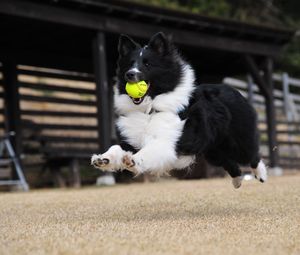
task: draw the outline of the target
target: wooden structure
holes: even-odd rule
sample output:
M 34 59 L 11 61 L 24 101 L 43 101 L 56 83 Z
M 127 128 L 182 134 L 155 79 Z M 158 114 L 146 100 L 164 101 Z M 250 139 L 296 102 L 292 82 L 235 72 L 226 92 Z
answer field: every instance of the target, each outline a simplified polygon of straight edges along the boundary
M 111 143 L 111 85 L 117 57 L 117 43 L 119 34 L 124 33 L 146 42 L 150 36 L 158 31 L 163 31 L 171 36 L 197 71 L 199 82 L 220 82 L 223 77 L 250 72 L 266 100 L 270 159 L 270 166 L 278 166 L 278 155 L 276 149 L 276 132 L 272 76 L 273 68 L 273 59 L 280 54 L 282 47 L 293 37 L 293 31 L 251 25 L 235 22 L 131 3 L 127 1 L 105 0 L 47 0 L 43 1 L 31 0 L 0 0 L 0 57 L 2 77 L 1 83 L 4 89 L 0 96 L 4 97 L 5 106 L 1 113 L 5 115 L 5 127 L 7 131 L 15 131 L 17 135 L 14 141 L 16 149 L 19 154 L 25 150 L 26 140 L 38 140 L 42 145 L 45 155 L 50 158 L 63 157 L 77 158 L 89 156 L 93 152 L 104 151 Z M 58 86 L 42 82 L 45 77 L 58 79 L 95 82 L 95 86 L 88 89 L 75 86 Z M 63 123 L 37 123 L 33 121 L 35 116 L 54 118 L 85 118 L 84 123 L 70 125 Z M 53 104 L 52 110 L 30 109 L 23 107 L 24 102 Z M 89 131 L 94 135 L 84 137 L 65 135 L 64 130 Z M 93 111 L 74 111 L 59 107 L 62 105 L 78 105 L 93 109 Z M 57 92 L 78 94 L 79 99 L 55 96 Z M 41 77 L 36 83 L 20 79 L 22 75 Z M 45 135 L 43 130 L 57 130 L 60 135 Z M 62 142 L 71 145 L 63 148 L 54 145 Z M 88 150 L 86 146 L 79 148 L 76 144 L 88 144 L 93 144 Z M 30 130 L 34 134 L 26 138 L 25 130 Z M 25 93 L 24 89 L 34 90 L 31 94 Z M 43 96 L 37 93 L 44 90 Z
M 3 185 L 15 185 L 19 188 L 25 191 L 29 191 L 29 187 L 24 176 L 19 159 L 16 155 L 9 138 L 14 135 L 14 132 L 11 132 L 0 138 L 0 186 Z M 15 180 L 2 180 L 1 177 L 1 173 L 3 173 L 3 167 L 6 171 L 5 167 L 12 163 L 16 171 L 17 177 Z

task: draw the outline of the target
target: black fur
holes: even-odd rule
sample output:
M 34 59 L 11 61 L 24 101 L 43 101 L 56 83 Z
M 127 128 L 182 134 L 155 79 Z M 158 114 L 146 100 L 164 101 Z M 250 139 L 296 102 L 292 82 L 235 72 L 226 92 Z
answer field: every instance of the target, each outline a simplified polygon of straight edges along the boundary
M 237 91 L 229 86 L 223 85 L 202 84 L 197 87 L 194 92 L 186 109 L 178 114 L 183 119 L 187 119 L 181 137 L 177 144 L 177 154 L 192 155 L 203 154 L 208 162 L 216 166 L 222 166 L 233 177 L 242 175 L 238 165 L 249 165 L 253 168 L 256 168 L 260 159 L 257 124 L 255 111 L 242 95 Z M 151 85 L 150 90 L 148 95 L 153 98 L 157 95 L 171 91 L 177 86 L 183 73 L 183 68 L 184 62 L 173 45 L 162 33 L 158 33 L 151 38 L 149 43 L 143 51 L 142 57 L 139 56 L 142 47 L 127 36 L 120 36 L 119 50 L 120 56 L 118 62 L 118 69 L 117 71 L 118 83 L 120 93 L 125 93 L 126 76 L 126 72 L 135 62 L 140 72 L 135 79 L 148 81 Z M 133 147 L 123 142 L 126 140 L 121 137 L 122 142 L 122 147 L 127 149 Z
M 233 177 L 241 175 L 238 165 L 251 165 L 252 168 L 256 168 L 260 158 L 258 153 L 259 149 L 257 124 L 255 111 L 248 103 L 246 99 L 236 90 L 226 85 L 202 84 L 196 89 L 188 107 L 182 114 L 186 120 L 182 136 L 178 142 L 177 151 L 180 154 L 197 154 L 202 153 L 208 162 L 216 166 L 222 166 Z

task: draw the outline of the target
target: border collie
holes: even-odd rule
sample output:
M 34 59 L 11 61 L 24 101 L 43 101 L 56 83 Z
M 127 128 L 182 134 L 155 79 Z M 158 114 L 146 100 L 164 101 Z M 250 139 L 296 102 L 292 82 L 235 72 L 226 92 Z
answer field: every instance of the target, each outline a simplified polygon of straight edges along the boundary
M 126 169 L 136 174 L 151 172 L 159 174 L 175 169 L 184 169 L 194 163 L 196 154 L 202 154 L 211 165 L 223 167 L 233 179 L 232 183 L 235 188 L 240 188 L 242 179 L 240 165 L 249 165 L 253 170 L 255 177 L 263 183 L 267 178 L 266 168 L 259 155 L 259 141 L 255 111 L 238 91 L 226 85 L 196 84 L 194 70 L 179 54 L 172 42 L 160 31 L 152 37 L 147 45 L 143 47 L 132 39 L 124 35 L 120 36 L 118 49 L 119 55 L 117 73 L 117 82 L 114 92 L 114 105 L 117 116 L 116 123 L 117 132 L 120 139 L 120 144 L 111 146 L 105 154 L 93 155 L 91 161 L 92 165 L 105 171 L 114 171 Z M 125 88 L 126 82 L 137 82 L 142 80 L 147 82 L 149 88 L 145 96 L 140 99 L 135 99 L 126 94 Z

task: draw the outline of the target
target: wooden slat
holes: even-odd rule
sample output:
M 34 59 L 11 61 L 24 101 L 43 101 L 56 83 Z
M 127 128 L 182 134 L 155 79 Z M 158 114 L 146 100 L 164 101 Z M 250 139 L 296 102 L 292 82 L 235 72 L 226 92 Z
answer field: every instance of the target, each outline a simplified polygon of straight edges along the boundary
M 289 126 L 295 125 L 296 126 L 300 126 L 300 122 L 293 121 L 291 122 L 292 121 L 287 121 L 277 120 L 276 123 L 279 124 L 285 124 Z M 262 124 L 266 124 L 266 121 L 259 120 L 258 123 Z
M 296 157 L 280 156 L 280 161 L 279 159 L 280 166 L 288 168 L 296 168 L 294 167 L 299 168 L 300 166 L 300 159 Z
M 300 146 L 300 142 L 296 141 L 277 141 L 277 144 L 280 145 L 288 145 L 290 146 L 295 145 Z M 268 141 L 260 141 L 260 144 L 263 145 L 268 145 Z
M 291 169 L 295 168 L 299 169 L 300 163 L 294 163 L 296 164 L 288 163 L 280 163 L 279 165 L 284 168 Z
M 27 70 L 19 69 L 18 72 L 18 74 L 28 75 L 35 76 L 50 78 L 64 79 L 69 80 L 82 81 L 93 82 L 94 80 L 94 78 L 92 74 L 81 75 L 78 73 L 79 75 L 73 75 L 62 73 L 57 73 L 47 72 L 32 70 Z
M 20 95 L 20 99 L 26 101 L 41 102 L 54 103 L 65 104 L 84 105 L 91 106 L 95 106 L 96 102 L 94 101 L 87 101 L 75 99 L 69 99 L 53 97 L 43 96 L 38 96 L 24 95 Z
M 98 143 L 98 138 L 94 138 L 78 137 L 72 137 L 54 136 L 38 136 L 34 137 L 34 140 L 49 142 L 64 142 L 81 143 Z M 25 140 L 33 140 L 29 138 L 26 139 L 25 137 Z
M 48 146 L 48 147 L 43 148 L 43 153 L 45 153 L 48 159 L 49 158 L 53 157 L 54 158 L 64 157 L 79 158 L 81 158 L 90 159 L 91 155 L 95 153 L 99 153 L 99 151 L 95 150 L 77 149 L 70 149 L 66 150 L 65 148 L 56 147 L 52 147 Z
M 80 117 L 89 118 L 93 118 L 97 117 L 97 113 L 78 112 L 67 112 L 49 111 L 30 110 L 22 110 L 21 113 L 22 115 L 39 116 L 63 117 Z
M 38 90 L 58 91 L 61 92 L 69 92 L 73 93 L 86 94 L 93 95 L 95 94 L 95 90 L 93 89 L 88 89 L 69 87 L 59 86 L 51 85 L 40 83 L 33 83 L 23 82 L 19 82 L 19 86 L 21 87 L 33 89 Z
M 294 157 L 285 156 L 281 156 L 280 159 L 285 160 L 295 160 L 299 162 L 300 164 L 300 158 Z
M 287 134 L 296 135 L 300 134 L 300 130 L 276 130 L 276 133 L 279 134 Z M 265 129 L 260 129 L 259 132 L 261 133 L 265 133 L 268 131 Z
M 40 148 L 34 147 L 27 146 L 29 147 L 22 145 L 24 146 L 23 150 L 24 148 L 24 153 L 26 154 L 35 155 L 33 154 L 37 155 L 41 154 L 41 152 Z
M 289 85 L 293 86 L 300 87 L 300 79 L 292 78 L 293 77 L 288 77 Z M 282 74 L 273 74 L 273 79 L 277 81 L 282 82 Z
M 22 126 L 27 128 L 44 129 L 49 129 L 56 130 L 54 129 L 61 130 L 89 130 L 93 131 L 98 130 L 98 129 L 97 125 L 76 125 L 55 124 L 41 124 L 24 122 L 23 121 Z
M 280 145 L 295 145 L 300 146 L 300 141 L 296 142 L 298 141 L 278 141 L 276 142 Z
M 0 171 L 0 178 L 6 179 L 7 178 L 11 178 L 11 168 L 7 167 L 3 167 L 3 169 L 1 166 Z M 4 180 L 0 181 L 0 186 L 2 181 L 2 183 L 6 183 L 3 181 Z
M 32 168 L 35 168 L 39 171 L 42 169 L 45 164 L 45 162 L 35 162 L 29 161 L 31 162 L 23 162 L 23 163 L 22 165 L 26 168 L 30 168 L 28 167 Z
M 10 159 L 0 159 L 0 165 L 1 167 L 6 166 L 10 164 L 11 164 L 12 160 Z

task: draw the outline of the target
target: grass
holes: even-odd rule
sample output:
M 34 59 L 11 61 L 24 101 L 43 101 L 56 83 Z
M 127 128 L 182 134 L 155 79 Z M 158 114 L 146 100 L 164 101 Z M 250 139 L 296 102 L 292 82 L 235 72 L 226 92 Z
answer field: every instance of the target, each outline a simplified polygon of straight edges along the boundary
M 172 181 L 144 184 L 120 185 L 114 187 L 96 188 L 90 188 L 78 190 L 54 190 L 34 191 L 27 193 L 6 193 L 0 194 L 0 254 L 145 254 L 288 254 L 300 254 L 300 174 L 296 175 L 271 178 L 265 185 L 254 181 L 244 182 L 242 187 L 238 190 L 233 190 L 229 179 L 223 179 L 192 181 Z

